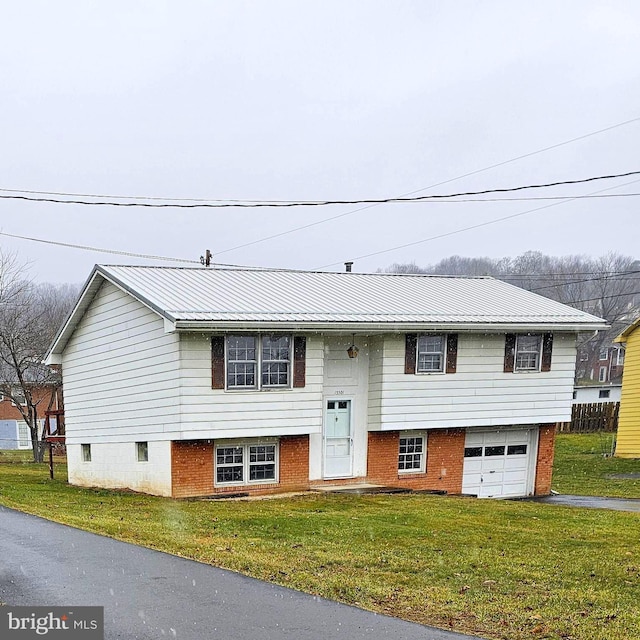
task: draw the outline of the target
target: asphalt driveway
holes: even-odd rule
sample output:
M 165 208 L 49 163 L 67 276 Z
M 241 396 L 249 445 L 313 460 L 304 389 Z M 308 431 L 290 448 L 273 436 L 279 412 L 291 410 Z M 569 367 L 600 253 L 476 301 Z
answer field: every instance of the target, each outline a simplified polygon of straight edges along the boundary
M 156 640 L 166 637 L 187 640 L 346 640 L 389 638 L 408 640 L 464 640 L 472 637 L 407 622 L 319 598 L 202 564 L 89 533 L 5 508 L 0 507 L 0 601 L 10 605 L 79 606 L 105 606 L 105 640 L 123 639 Z
M 640 499 L 600 497 L 558 494 L 539 498 L 533 498 L 532 500 L 537 502 L 567 506 L 571 506 L 583 508 L 594 508 L 607 509 L 640 513 Z

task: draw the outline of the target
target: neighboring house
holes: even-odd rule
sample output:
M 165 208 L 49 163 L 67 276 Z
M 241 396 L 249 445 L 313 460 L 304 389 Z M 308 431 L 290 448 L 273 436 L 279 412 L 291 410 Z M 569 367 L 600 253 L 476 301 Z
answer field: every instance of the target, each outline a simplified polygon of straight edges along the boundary
M 32 447 L 29 428 L 14 401 L 0 393 L 0 449 L 31 449 Z M 39 421 L 40 426 L 39 435 L 44 424 L 44 417 L 45 411 L 49 406 L 51 395 L 56 390 L 47 386 L 32 389 L 33 398 L 38 404 L 39 412 L 42 417 Z M 13 391 L 14 397 L 19 397 L 20 393 Z M 58 407 L 57 403 L 54 399 L 53 409 Z
M 573 397 L 573 404 L 601 403 L 606 402 L 619 402 L 621 397 L 621 391 L 622 385 L 613 383 L 603 384 L 579 385 L 574 388 Z
M 622 381 L 622 390 L 619 414 L 615 456 L 626 458 L 640 458 L 640 317 L 625 330 L 615 340 L 625 348 L 626 353 L 625 362 L 625 368 Z
M 590 382 L 604 384 L 611 382 L 620 384 L 623 374 L 625 350 L 619 345 L 604 344 L 601 348 L 594 351 L 588 348 L 588 343 L 579 351 L 576 376 L 578 383 L 586 382 L 587 386 Z
M 550 489 L 555 423 L 570 420 L 578 332 L 606 328 L 601 319 L 490 277 L 474 277 L 108 266 L 96 266 L 48 355 L 49 364 L 62 364 L 69 476 L 70 483 L 87 486 L 122 487 L 160 495 L 180 497 L 240 492 L 282 492 L 318 486 L 361 482 L 488 497 L 548 494 Z

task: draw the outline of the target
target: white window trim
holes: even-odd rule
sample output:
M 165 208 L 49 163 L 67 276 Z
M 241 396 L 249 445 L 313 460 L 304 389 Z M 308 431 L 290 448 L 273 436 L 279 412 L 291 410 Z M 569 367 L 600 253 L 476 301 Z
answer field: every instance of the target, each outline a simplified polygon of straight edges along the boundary
M 292 389 L 293 382 L 294 350 L 294 340 L 293 335 L 287 333 L 283 334 L 259 333 L 239 333 L 225 336 L 225 355 L 224 359 L 225 371 L 225 390 L 232 392 L 247 392 L 264 391 L 266 392 Z M 256 339 L 256 370 L 255 374 L 256 380 L 256 385 L 252 386 L 229 386 L 228 381 L 229 358 L 228 355 L 228 338 L 235 336 L 252 337 Z M 262 339 L 269 336 L 286 337 L 290 338 L 289 340 L 288 381 L 286 385 L 262 385 Z
M 32 448 L 31 435 L 30 429 L 28 425 L 22 420 L 16 420 L 17 430 L 17 435 L 18 449 L 24 450 Z M 24 438 L 22 437 L 24 434 Z
M 214 457 L 214 463 L 213 478 L 215 487 L 237 487 L 279 484 L 279 438 L 268 438 L 246 439 L 240 440 L 234 439 L 220 440 L 215 443 L 213 455 Z M 243 447 L 243 480 L 236 482 L 217 482 L 217 449 L 227 447 Z M 261 446 L 264 445 L 275 445 L 275 476 L 273 479 L 257 480 L 250 480 L 250 465 L 251 467 L 249 452 L 251 446 Z
M 80 451 L 81 455 L 81 462 L 88 464 L 92 462 L 92 450 L 91 443 L 83 443 L 80 445 L 81 449 Z M 85 451 L 88 451 L 89 459 L 87 460 L 85 456 Z
M 604 362 L 608 360 L 609 358 L 609 350 L 606 348 L 601 348 L 599 352 L 599 360 L 600 362 Z M 604 356 L 603 358 L 603 354 L 604 352 Z
M 624 364 L 624 360 L 625 352 L 623 348 L 619 348 L 617 352 L 616 359 L 616 366 L 621 366 Z
M 416 359 L 415 372 L 418 375 L 442 375 L 446 374 L 447 360 L 448 333 L 427 333 L 423 332 L 418 334 L 416 341 L 416 352 L 415 361 Z M 443 336 L 442 366 L 441 370 L 431 370 L 421 371 L 419 368 L 419 344 L 421 336 Z
M 543 351 L 543 334 L 531 333 L 533 334 L 516 334 L 516 342 L 514 351 L 513 372 L 518 374 L 537 373 L 541 372 L 541 367 Z M 519 368 L 517 364 L 518 360 L 518 343 L 521 337 L 538 337 L 538 349 L 537 368 Z M 529 354 L 533 352 L 525 352 Z
M 605 366 L 601 366 L 599 367 L 598 378 L 599 382 L 606 382 L 607 380 L 607 367 Z
M 427 433 L 424 431 L 404 431 L 399 433 L 398 448 L 398 463 L 399 465 L 400 445 L 400 439 L 414 437 L 414 438 L 421 437 L 423 440 L 423 449 L 421 459 L 420 469 L 397 469 L 399 475 L 413 475 L 426 473 L 427 445 Z

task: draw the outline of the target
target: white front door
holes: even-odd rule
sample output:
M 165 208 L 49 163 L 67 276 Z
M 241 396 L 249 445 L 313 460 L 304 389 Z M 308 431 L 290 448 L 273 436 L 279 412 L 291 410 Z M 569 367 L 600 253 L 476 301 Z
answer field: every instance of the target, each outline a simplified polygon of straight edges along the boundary
M 351 400 L 327 400 L 326 405 L 324 435 L 324 478 L 338 478 L 351 477 L 353 473 L 353 441 L 351 423 Z

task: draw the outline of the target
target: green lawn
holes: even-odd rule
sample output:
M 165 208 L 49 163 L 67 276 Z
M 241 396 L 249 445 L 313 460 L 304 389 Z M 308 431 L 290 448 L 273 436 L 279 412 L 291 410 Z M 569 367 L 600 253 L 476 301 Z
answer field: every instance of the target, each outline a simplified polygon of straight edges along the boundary
M 311 494 L 298 497 L 247 501 L 179 501 L 131 493 L 70 487 L 61 479 L 49 481 L 46 465 L 0 463 L 0 503 L 92 531 L 230 569 L 323 596 L 411 620 L 495 638 L 515 639 L 552 638 L 568 640 L 637 640 L 640 627 L 640 551 L 638 543 L 639 514 L 549 506 L 525 501 L 491 501 L 423 495 L 364 496 Z M 56 478 L 65 477 L 60 466 Z
M 640 460 L 620 459 L 611 456 L 613 434 L 559 434 L 556 438 L 554 470 L 553 475 L 553 490 L 566 494 L 589 495 L 633 498 L 640 498 L 640 479 L 611 479 L 606 477 L 613 474 L 640 474 Z

